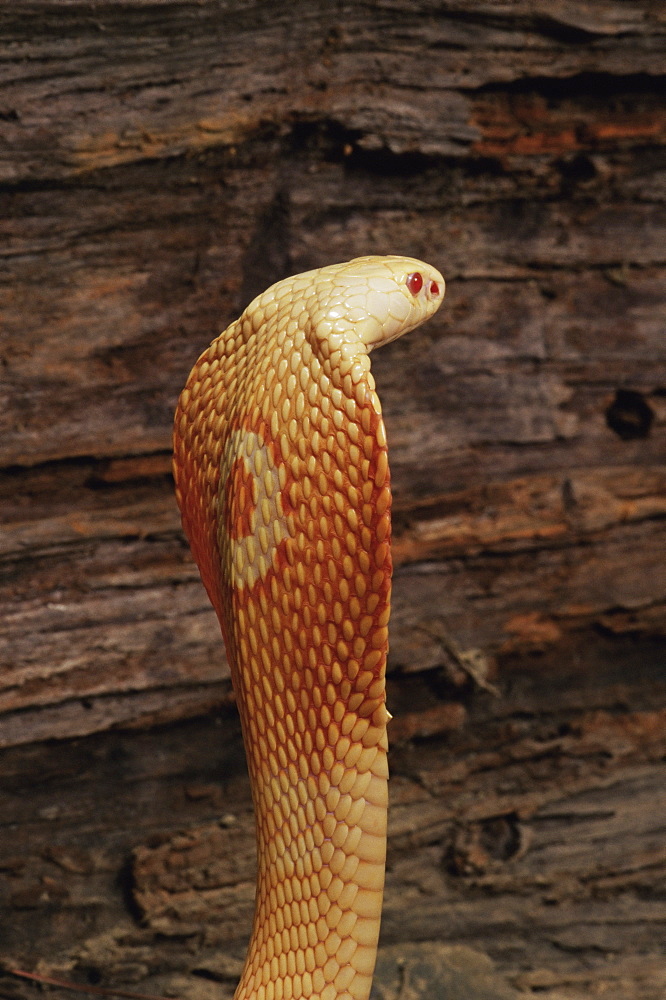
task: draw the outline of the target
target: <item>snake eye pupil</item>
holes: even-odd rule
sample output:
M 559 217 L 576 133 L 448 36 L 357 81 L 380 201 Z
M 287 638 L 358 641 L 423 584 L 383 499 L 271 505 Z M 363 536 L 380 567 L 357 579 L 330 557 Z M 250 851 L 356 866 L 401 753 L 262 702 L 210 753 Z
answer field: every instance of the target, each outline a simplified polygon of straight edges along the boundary
M 418 294 L 423 286 L 423 276 L 418 272 L 414 272 L 407 277 L 406 282 L 409 291 L 414 295 Z

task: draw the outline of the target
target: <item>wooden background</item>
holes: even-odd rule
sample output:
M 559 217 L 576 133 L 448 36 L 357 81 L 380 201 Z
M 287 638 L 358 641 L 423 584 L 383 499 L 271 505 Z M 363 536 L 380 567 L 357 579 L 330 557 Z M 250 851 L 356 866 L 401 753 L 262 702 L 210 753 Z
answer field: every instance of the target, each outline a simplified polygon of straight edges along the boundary
M 252 820 L 240 738 L 219 632 L 181 533 L 170 480 L 170 424 L 177 394 L 200 350 L 265 286 L 289 273 L 367 253 L 408 253 L 433 262 L 448 278 L 446 305 L 432 323 L 372 356 L 388 429 L 394 488 L 395 591 L 389 685 L 392 783 L 387 894 L 377 1000 L 541 998 L 545 1000 L 660 1000 L 666 994 L 665 903 L 666 483 L 666 156 L 666 20 L 662 3 L 648 0 L 401 0 L 337 2 L 5 0 L 0 5 L 0 600 L 0 960 L 192 1000 L 230 997 L 248 933 L 253 891 Z M 4 977 L 2 996 L 25 997 L 32 990 Z

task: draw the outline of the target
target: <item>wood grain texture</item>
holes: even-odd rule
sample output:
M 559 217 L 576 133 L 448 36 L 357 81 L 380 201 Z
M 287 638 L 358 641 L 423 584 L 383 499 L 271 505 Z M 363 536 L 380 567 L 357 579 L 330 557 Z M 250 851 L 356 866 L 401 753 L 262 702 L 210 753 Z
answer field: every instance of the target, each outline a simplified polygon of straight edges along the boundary
M 394 490 L 395 582 L 389 672 L 393 801 L 381 1000 L 393 1000 L 448 958 L 426 948 L 475 946 L 489 955 L 514 994 L 555 1000 L 661 998 L 666 990 L 662 940 L 664 859 L 663 754 L 666 614 L 665 106 L 666 21 L 650 0 L 325 3 L 37 2 L 0 6 L 0 596 L 1 896 L 11 920 L 0 923 L 0 956 L 204 999 L 230 990 L 248 928 L 249 804 L 220 633 L 181 534 L 170 478 L 170 432 L 175 399 L 199 351 L 264 287 L 287 274 L 360 254 L 398 252 L 431 260 L 448 278 L 447 300 L 436 320 L 372 358 L 388 431 Z

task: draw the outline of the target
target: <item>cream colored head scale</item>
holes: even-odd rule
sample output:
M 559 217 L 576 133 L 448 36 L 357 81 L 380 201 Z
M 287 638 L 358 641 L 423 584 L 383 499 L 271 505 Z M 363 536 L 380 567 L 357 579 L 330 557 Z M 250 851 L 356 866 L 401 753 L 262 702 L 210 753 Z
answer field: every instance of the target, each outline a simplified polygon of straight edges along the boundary
M 257 822 L 258 878 L 253 934 L 235 1000 L 368 1000 L 376 956 L 384 881 L 387 803 L 387 720 L 385 681 L 391 579 L 390 522 L 391 495 L 385 431 L 367 353 L 415 327 L 436 312 L 444 295 L 444 279 L 434 268 L 410 257 L 362 257 L 282 280 L 257 297 L 199 358 L 179 399 L 174 429 L 174 475 L 185 530 L 222 628 L 241 718 Z

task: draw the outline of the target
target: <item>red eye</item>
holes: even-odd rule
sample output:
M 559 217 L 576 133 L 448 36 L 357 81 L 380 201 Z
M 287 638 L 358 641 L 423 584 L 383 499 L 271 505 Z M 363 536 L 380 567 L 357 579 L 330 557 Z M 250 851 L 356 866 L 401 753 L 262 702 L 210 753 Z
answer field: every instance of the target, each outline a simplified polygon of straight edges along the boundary
M 409 291 L 414 295 L 418 294 L 423 286 L 423 276 L 418 272 L 414 272 L 407 277 L 406 282 Z

